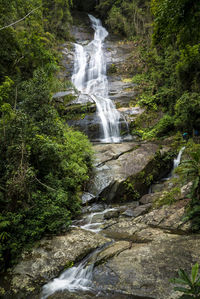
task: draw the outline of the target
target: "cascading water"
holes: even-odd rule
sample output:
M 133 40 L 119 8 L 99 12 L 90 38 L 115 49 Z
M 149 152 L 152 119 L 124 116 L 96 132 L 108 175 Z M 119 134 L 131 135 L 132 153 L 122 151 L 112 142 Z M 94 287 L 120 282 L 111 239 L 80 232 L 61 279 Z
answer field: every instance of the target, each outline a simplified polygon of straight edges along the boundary
M 41 299 L 45 299 L 49 297 L 51 295 L 58 291 L 62 291 L 67 290 L 71 292 L 82 291 L 86 291 L 91 290 L 92 280 L 92 273 L 97 255 L 101 249 L 97 249 L 97 250 L 85 258 L 80 264 L 69 269 L 62 273 L 59 278 L 56 278 L 51 281 L 43 287 Z
M 173 170 L 179 166 L 184 149 L 185 151 L 185 147 L 186 146 L 182 147 L 178 154 L 177 158 L 175 160 L 174 158 Z
M 82 291 L 86 291 L 91 290 L 92 280 L 92 274 L 95 262 L 99 252 L 104 248 L 105 247 L 99 248 L 92 253 L 76 266 L 73 267 L 63 272 L 59 277 L 54 279 L 45 285 L 43 286 L 41 299 L 46 299 L 51 295 L 58 291 L 68 290 L 69 292 Z M 116 210 L 113 208 L 107 208 L 105 210 L 89 214 L 86 218 L 86 224 L 79 226 L 83 229 L 94 232 L 98 232 L 101 231 L 101 226 L 104 222 L 102 219 L 97 222 L 94 220 L 95 216 L 102 216 L 108 212 Z M 76 227 L 75 225 L 71 227 Z
M 174 177 L 176 177 L 176 174 L 175 176 L 174 171 L 179 165 L 180 164 L 182 155 L 185 149 L 185 146 L 181 148 L 179 152 L 177 157 L 174 159 L 173 163 L 173 167 L 169 174 L 167 175 L 169 176 L 167 176 L 162 179 L 161 178 L 161 182 L 163 182 L 169 180 Z M 153 186 L 157 184 L 152 184 L 149 189 L 149 193 L 148 191 L 149 194 L 152 193 Z
M 106 143 L 119 142 L 121 141 L 119 126 L 120 118 L 120 113 L 116 109 L 114 104 L 108 97 L 108 82 L 106 74 L 106 62 L 104 58 L 103 47 L 103 43 L 108 34 L 107 30 L 103 27 L 100 20 L 96 18 L 91 15 L 89 15 L 94 31 L 94 39 L 87 45 L 83 47 L 83 46 L 79 44 L 75 44 L 75 56 L 74 71 L 72 77 L 72 81 L 75 86 L 81 93 L 85 93 L 90 95 L 94 102 L 96 103 L 97 111 L 101 124 L 102 133 L 103 137 L 99 140 Z

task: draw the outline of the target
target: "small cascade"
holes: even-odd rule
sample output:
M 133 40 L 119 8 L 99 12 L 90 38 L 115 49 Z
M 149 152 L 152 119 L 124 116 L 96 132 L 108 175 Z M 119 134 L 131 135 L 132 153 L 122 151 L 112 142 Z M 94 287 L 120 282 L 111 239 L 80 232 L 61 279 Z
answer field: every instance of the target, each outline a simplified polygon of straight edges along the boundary
M 172 171 L 179 166 L 184 149 L 185 151 L 185 147 L 186 146 L 182 147 L 178 154 L 177 158 L 174 159 L 173 168 L 173 170 Z
M 106 62 L 104 56 L 103 47 L 103 43 L 108 34 L 107 30 L 103 27 L 100 20 L 96 18 L 91 15 L 89 15 L 94 31 L 94 38 L 88 45 L 84 46 L 79 44 L 75 44 L 75 54 L 74 71 L 72 77 L 72 81 L 76 88 L 82 93 L 90 95 L 93 100 L 96 104 L 97 110 L 97 114 L 99 118 L 101 125 L 102 137 L 101 135 L 100 141 L 105 143 L 120 142 L 121 140 L 119 127 L 120 119 L 120 114 L 115 107 L 114 103 L 108 98 L 108 82 L 106 74 Z
M 100 222 L 95 222 L 95 217 L 101 216 L 101 217 L 107 213 L 108 212 L 117 210 L 114 208 L 108 208 L 101 212 L 98 212 L 92 213 L 88 215 L 86 220 L 86 224 L 79 226 L 83 229 L 90 231 L 95 232 L 97 233 L 101 231 L 101 225 L 105 222 L 102 220 L 97 220 Z
M 62 291 L 67 290 L 71 292 L 82 291 L 87 291 L 92 289 L 92 274 L 94 266 L 97 256 L 100 251 L 104 249 L 105 245 L 104 247 L 98 249 L 88 256 L 80 263 L 78 265 L 71 268 L 62 273 L 59 277 L 54 279 L 45 285 L 43 286 L 41 299 L 45 299 L 49 297 L 51 295 L 58 291 Z
M 92 275 L 95 262 L 99 253 L 104 249 L 106 245 L 102 247 L 97 249 L 77 265 L 63 272 L 59 277 L 54 279 L 48 283 L 43 286 L 41 299 L 46 299 L 51 295 L 58 291 L 62 291 L 67 290 L 70 292 L 85 291 L 91 290 L 92 286 Z M 104 222 L 103 217 L 107 212 L 114 211 L 116 208 L 107 208 L 102 211 L 91 213 L 85 218 L 85 225 L 78 225 L 83 229 L 97 233 L 101 231 L 101 226 Z M 75 226 L 73 225 L 72 227 L 77 227 L 77 225 Z M 100 222 L 96 222 L 96 218 L 98 221 Z
M 162 185 L 162 183 L 164 187 L 164 182 L 169 180 L 174 177 L 176 177 L 176 174 L 175 176 L 174 171 L 179 165 L 180 164 L 182 155 L 185 149 L 185 146 L 181 148 L 177 156 L 174 160 L 173 163 L 173 167 L 169 174 L 165 177 L 160 180 L 160 182 L 155 183 L 150 186 L 149 189 L 148 194 L 154 193 L 154 191 L 153 190 L 156 185 Z

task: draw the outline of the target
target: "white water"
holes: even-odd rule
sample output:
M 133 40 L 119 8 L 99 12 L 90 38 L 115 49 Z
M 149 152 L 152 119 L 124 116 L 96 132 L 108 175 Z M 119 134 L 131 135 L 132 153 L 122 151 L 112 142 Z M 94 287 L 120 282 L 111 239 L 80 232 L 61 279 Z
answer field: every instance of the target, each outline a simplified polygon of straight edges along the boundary
M 44 299 L 58 291 L 69 290 L 67 291 L 74 292 L 79 290 L 84 291 L 91 290 L 92 280 L 92 274 L 96 258 L 101 249 L 97 249 L 88 257 L 83 260 L 80 264 L 69 269 L 62 273 L 59 277 L 54 279 L 45 285 L 43 286 L 41 299 Z M 102 216 L 106 213 L 110 211 L 114 211 L 116 208 L 108 208 L 102 211 L 89 214 L 86 218 L 86 224 L 79 226 L 83 229 L 98 233 L 101 229 L 101 225 L 105 222 L 102 219 L 101 222 L 95 222 L 95 217 Z
M 79 44 L 75 44 L 75 56 L 74 71 L 72 77 L 72 81 L 75 86 L 81 93 L 85 93 L 90 95 L 96 104 L 97 109 L 97 113 L 101 121 L 102 137 L 100 141 L 108 143 L 116 142 L 120 142 L 121 140 L 119 128 L 120 114 L 116 109 L 114 104 L 108 97 L 108 82 L 106 74 L 106 62 L 104 56 L 103 47 L 103 43 L 108 34 L 107 30 L 103 27 L 100 20 L 96 18 L 91 15 L 89 15 L 94 31 L 94 39 L 87 46 L 83 46 Z
M 94 267 L 94 263 L 97 255 L 100 250 L 101 249 L 97 249 L 96 251 L 83 260 L 80 264 L 69 269 L 62 273 L 59 278 L 56 278 L 51 281 L 47 284 L 43 286 L 41 299 L 45 299 L 49 297 L 51 295 L 58 291 L 62 291 L 67 290 L 71 292 L 74 292 L 79 290 L 84 291 L 91 290 L 92 284 L 92 272 Z
M 185 151 L 185 147 L 186 146 L 182 147 L 178 154 L 177 158 L 175 160 L 174 158 L 173 170 L 179 166 L 184 149 Z
M 110 211 L 114 211 L 116 209 L 114 208 L 108 208 L 101 212 L 97 212 L 89 214 L 87 217 L 87 223 L 81 226 L 79 226 L 83 229 L 97 233 L 101 231 L 102 230 L 101 227 L 104 222 L 104 221 L 99 222 L 95 222 L 95 220 L 92 220 L 97 216 L 103 215 Z
M 178 167 L 181 161 L 181 159 L 184 149 L 185 151 L 185 146 L 181 148 L 179 152 L 177 157 L 174 159 L 173 163 L 173 167 L 171 171 L 168 175 L 168 176 L 160 180 L 162 181 L 160 182 L 170 180 L 172 178 L 177 176 L 174 174 L 174 170 Z M 148 194 L 151 194 L 152 192 L 152 186 L 155 184 L 152 184 L 149 189 Z

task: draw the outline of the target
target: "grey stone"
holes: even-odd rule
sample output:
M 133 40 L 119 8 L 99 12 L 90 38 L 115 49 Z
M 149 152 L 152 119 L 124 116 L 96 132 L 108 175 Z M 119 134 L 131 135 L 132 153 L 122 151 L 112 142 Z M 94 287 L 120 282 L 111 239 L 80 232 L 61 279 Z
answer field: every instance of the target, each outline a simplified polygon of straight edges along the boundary
M 174 295 L 173 285 L 169 281 L 170 278 L 177 277 L 178 269 L 183 268 L 188 272 L 192 271 L 190 266 L 196 262 L 200 262 L 200 235 L 187 236 L 177 235 L 173 235 L 157 231 L 157 236 L 155 240 L 150 243 L 131 243 L 119 253 L 115 254 L 116 246 L 120 247 L 120 243 L 124 244 L 124 240 L 116 243 L 109 249 L 110 258 L 103 264 L 96 267 L 94 273 L 94 286 L 114 290 L 118 289 L 129 294 L 141 296 L 147 296 L 158 299 L 168 299 Z M 112 274 L 111 276 L 106 274 L 108 273 Z M 112 252 L 114 255 L 112 258 Z
M 139 206 L 134 209 L 129 209 L 131 208 L 127 209 L 123 214 L 122 212 L 122 215 L 130 217 L 136 217 L 144 214 L 151 208 L 152 204 L 151 203 L 147 203 L 149 204 L 146 204 Z
M 100 235 L 77 228 L 75 228 L 66 234 L 61 236 L 55 236 L 51 238 L 45 238 L 40 241 L 37 246 L 34 247 L 31 252 L 24 252 L 22 255 L 21 260 L 13 270 L 13 275 L 11 283 L 11 289 L 14 294 L 21 292 L 24 294 L 34 292 L 40 286 L 59 274 L 67 265 L 80 259 L 96 248 L 111 240 Z
M 138 194 L 142 195 L 146 193 L 149 187 L 145 183 L 145 177 L 153 173 L 155 177 L 161 174 L 161 171 L 157 167 L 158 163 L 154 163 L 157 156 L 158 145 L 153 143 L 144 143 L 128 142 L 130 143 L 118 144 L 110 144 L 93 146 L 96 153 L 96 168 L 92 179 L 92 183 L 88 187 L 88 191 L 98 197 L 106 198 L 109 201 L 114 201 L 116 200 L 121 201 L 130 199 L 134 200 L 134 191 L 140 192 Z M 127 185 L 132 184 L 133 194 L 127 191 Z M 138 179 L 135 179 L 141 175 L 144 175 L 144 178 Z M 162 165 L 161 169 L 165 169 Z
M 155 195 L 154 193 L 149 193 L 151 194 L 146 194 L 140 198 L 139 202 L 142 204 L 146 204 L 151 203 L 153 202 L 154 198 L 158 196 L 158 194 Z

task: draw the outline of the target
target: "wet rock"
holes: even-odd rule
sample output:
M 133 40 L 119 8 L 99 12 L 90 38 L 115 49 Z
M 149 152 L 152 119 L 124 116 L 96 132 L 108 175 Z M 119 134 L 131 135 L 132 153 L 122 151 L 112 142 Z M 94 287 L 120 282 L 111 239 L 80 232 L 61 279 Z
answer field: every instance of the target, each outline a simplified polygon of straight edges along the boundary
M 117 109 L 120 113 L 121 115 L 129 126 L 133 126 L 134 125 L 134 121 L 136 117 L 137 116 L 138 116 L 144 112 L 144 109 L 142 109 L 139 107 L 122 107 Z
M 96 267 L 94 273 L 94 285 L 100 288 L 112 290 L 120 289 L 129 294 L 148 296 L 158 299 L 169 299 L 174 293 L 172 284 L 170 284 L 169 279 L 177 276 L 177 272 L 179 268 L 184 268 L 187 272 L 191 271 L 191 265 L 197 261 L 200 262 L 200 235 L 183 236 L 179 235 L 164 234 L 158 230 L 156 240 L 149 243 L 137 244 L 133 242 L 129 247 L 108 260 L 103 264 Z M 109 251 L 113 251 L 111 247 Z
M 114 101 L 118 108 L 119 107 L 126 107 L 126 112 L 124 111 L 122 111 L 122 116 L 124 113 L 124 117 L 127 114 L 131 115 L 131 114 L 136 116 L 136 110 L 130 108 L 130 102 L 135 100 L 136 92 L 135 94 L 134 86 L 136 86 L 132 83 L 128 82 L 128 83 L 123 81 L 123 79 L 119 76 L 111 77 L 113 78 L 109 77 L 108 76 L 109 82 L 109 98 Z
M 54 94 L 52 98 L 55 99 L 61 99 L 66 96 L 70 96 L 69 95 L 77 97 L 78 95 L 78 93 L 72 88 L 70 89 L 69 89 L 65 91 L 61 91 Z
M 84 41 L 89 41 L 93 39 L 94 32 L 92 28 L 91 27 L 91 23 L 89 19 L 88 14 L 83 12 L 78 11 L 74 11 L 73 14 L 73 24 L 70 29 L 70 32 L 73 38 L 79 43 L 83 42 Z
M 146 194 L 140 198 L 139 202 L 142 204 L 146 204 L 151 203 L 156 199 L 154 198 L 160 197 L 158 196 L 162 193 L 155 193 L 157 194 L 151 193 L 150 194 Z
M 146 297 L 136 296 L 125 294 L 124 294 L 121 292 L 116 290 L 110 292 L 109 290 L 103 291 L 104 290 L 100 291 L 98 289 L 98 294 L 90 292 L 83 292 L 79 291 L 78 293 L 71 293 L 67 291 L 63 290 L 65 291 L 58 292 L 47 298 L 50 299 L 95 299 L 103 299 L 107 298 L 112 299 L 153 299 L 149 297 Z M 40 299 L 38 298 L 28 298 L 31 299 Z
M 90 206 L 86 207 L 86 211 L 89 212 L 98 212 L 102 211 L 106 209 L 106 205 L 103 203 L 95 203 Z
M 112 144 L 107 144 L 101 145 L 103 144 L 95 145 L 94 148 L 95 153 L 96 151 L 95 160 L 95 166 L 99 166 L 111 160 L 116 160 L 123 154 L 137 148 L 139 146 L 137 142 L 128 142 L 130 143 Z
M 82 199 L 82 204 L 84 205 L 89 203 L 90 202 L 91 203 L 95 198 L 96 197 L 92 194 L 88 192 L 84 192 L 81 199 Z
M 147 211 L 151 208 L 152 204 L 151 203 L 147 203 L 149 204 L 146 204 L 139 206 L 134 209 L 129 209 L 131 208 L 127 209 L 123 214 L 122 212 L 122 215 L 130 217 L 136 217 L 144 214 L 148 212 Z
M 127 240 L 135 242 L 150 242 L 155 240 L 166 232 L 177 234 L 185 234 L 191 232 L 191 222 L 189 221 L 185 222 L 183 217 L 185 212 L 185 207 L 177 203 L 171 206 L 164 206 L 158 209 L 155 209 L 143 215 L 138 216 L 134 218 L 129 217 L 120 217 L 117 222 L 113 222 L 105 223 L 103 233 L 108 237 L 117 240 Z M 137 209 L 143 206 L 139 206 Z
M 79 130 L 87 135 L 90 140 L 94 141 L 98 141 L 97 138 L 97 136 L 101 136 L 102 132 L 101 131 L 101 122 L 99 118 L 96 114 L 92 114 L 88 115 L 83 112 L 85 111 L 82 111 L 82 116 L 78 115 L 75 114 L 73 119 L 67 121 L 68 125 L 74 127 L 74 128 Z
M 61 270 L 69 266 L 73 262 L 79 260 L 96 248 L 104 244 L 109 240 L 102 236 L 76 228 L 75 228 L 66 234 L 61 236 L 57 236 L 50 238 L 45 238 L 40 241 L 38 245 L 33 248 L 31 252 L 27 252 L 23 253 L 21 261 L 14 269 L 11 284 L 11 289 L 14 294 L 22 292 L 24 295 L 33 292 L 40 286 L 59 274 Z
M 108 212 L 104 214 L 104 219 L 118 218 L 120 213 L 120 211 L 118 210 L 114 210 L 112 211 L 108 211 Z
M 147 191 L 149 186 L 145 183 L 149 180 L 146 178 L 150 175 L 152 179 L 162 174 L 161 169 L 165 169 L 163 163 L 162 154 L 157 155 L 158 145 L 151 143 L 142 143 L 130 142 L 132 143 L 102 145 L 94 146 L 94 150 L 96 150 L 96 167 L 93 179 L 92 177 L 93 184 L 88 187 L 88 191 L 97 197 L 101 197 L 106 199 L 109 201 L 121 201 L 130 199 L 134 200 L 134 196 L 144 195 Z
M 95 265 L 98 265 L 104 263 L 104 262 L 125 250 L 129 249 L 130 245 L 130 243 L 126 241 L 120 241 L 116 242 L 112 245 L 109 246 L 99 254 L 95 263 Z

